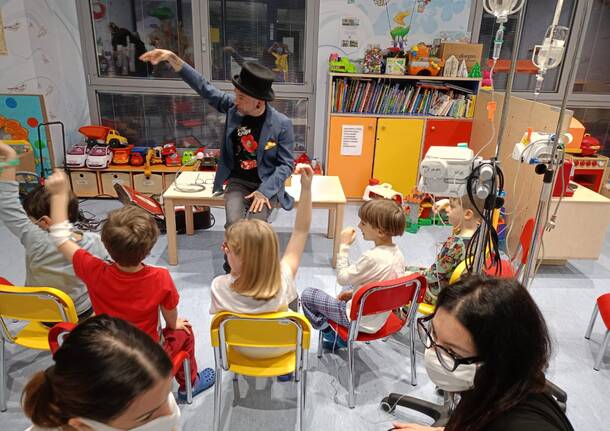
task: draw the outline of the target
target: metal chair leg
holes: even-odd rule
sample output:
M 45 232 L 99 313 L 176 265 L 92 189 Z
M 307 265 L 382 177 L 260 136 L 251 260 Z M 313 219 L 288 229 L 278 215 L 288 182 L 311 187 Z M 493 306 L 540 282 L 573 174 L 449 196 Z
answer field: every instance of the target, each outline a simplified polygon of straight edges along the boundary
M 354 345 L 352 340 L 348 340 L 348 405 L 352 410 L 355 406 L 354 381 Z
M 296 427 L 295 427 L 297 431 L 302 431 L 303 427 L 303 400 L 304 396 L 303 391 L 303 380 L 301 377 L 297 382 L 297 410 Z
M 585 336 L 585 339 L 590 339 L 591 334 L 598 314 L 598 305 L 596 301 L 594 308 Z
M 411 373 L 411 386 L 417 386 L 416 361 L 415 338 L 416 335 L 415 324 L 414 320 L 410 322 L 410 351 Z
M 222 369 L 220 367 L 216 367 L 216 381 L 214 387 L 214 406 L 213 431 L 219 431 L 220 429 L 221 400 L 222 373 Z
M 188 358 L 183 361 L 183 366 L 185 378 L 185 387 L 187 399 L 187 404 L 192 404 L 192 397 L 193 393 L 192 392 L 191 371 L 190 362 Z
M 235 407 L 240 397 L 239 385 L 238 380 L 238 375 L 235 373 L 233 373 L 233 379 L 232 377 L 233 387 L 233 391 L 234 393 L 232 406 Z
M 323 354 L 323 332 L 318 330 L 319 334 L 318 346 L 317 357 L 320 358 L 321 358 Z
M 0 353 L 0 411 L 4 413 L 7 409 L 7 399 L 6 401 L 8 391 L 6 387 L 7 383 L 5 365 L 5 343 L 4 339 L 0 335 L 1 340 Z
M 610 340 L 610 330 L 608 330 L 605 335 L 604 339 L 601 345 L 599 353 L 598 353 L 594 367 L 594 370 L 599 371 L 606 349 Z

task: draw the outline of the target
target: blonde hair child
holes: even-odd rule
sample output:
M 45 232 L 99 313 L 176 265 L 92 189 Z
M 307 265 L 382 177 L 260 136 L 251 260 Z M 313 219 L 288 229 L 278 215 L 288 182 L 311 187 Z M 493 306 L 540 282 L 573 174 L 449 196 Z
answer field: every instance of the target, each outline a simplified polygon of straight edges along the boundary
M 211 301 L 210 314 L 226 311 L 247 314 L 257 314 L 288 310 L 290 304 L 298 298 L 295 281 L 301 258 L 309 234 L 312 208 L 311 198 L 312 168 L 308 165 L 298 165 L 295 172 L 300 175 L 301 192 L 293 231 L 283 255 L 280 259 L 279 242 L 277 235 L 268 223 L 260 220 L 244 219 L 231 225 L 225 232 L 225 240 L 222 245 L 231 269 L 229 274 L 219 276 L 214 279 L 211 286 Z M 279 352 L 262 352 L 248 349 L 248 356 L 267 357 L 277 356 Z

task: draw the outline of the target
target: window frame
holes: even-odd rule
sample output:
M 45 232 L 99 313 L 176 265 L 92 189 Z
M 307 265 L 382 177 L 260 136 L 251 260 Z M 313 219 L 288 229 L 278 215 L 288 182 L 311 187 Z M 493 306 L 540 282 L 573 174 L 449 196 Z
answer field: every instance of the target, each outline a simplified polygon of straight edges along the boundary
M 192 95 L 198 94 L 180 79 L 161 79 L 139 78 L 99 77 L 97 63 L 93 21 L 90 0 L 76 2 L 84 68 L 85 72 L 89 110 L 92 123 L 100 123 L 100 117 L 97 92 L 107 92 L 127 94 Z M 314 157 L 315 97 L 317 74 L 317 31 L 319 24 L 319 0 L 305 0 L 306 8 L 306 30 L 303 61 L 305 66 L 303 84 L 274 84 L 275 98 L 286 99 L 307 99 L 306 148 L 306 152 L 310 157 Z M 194 67 L 206 77 L 211 77 L 211 46 L 209 42 L 209 0 L 191 0 L 193 19 L 193 47 Z M 230 92 L 234 88 L 231 82 L 209 79 L 211 83 L 222 91 Z
M 575 9 L 572 20 L 572 24 L 567 49 L 562 62 L 559 81 L 555 92 L 542 92 L 537 98 L 534 94 L 532 89 L 528 91 L 519 91 L 513 90 L 513 95 L 531 100 L 535 99 L 540 102 L 560 106 L 565 93 L 567 81 L 569 77 L 568 65 L 579 52 L 583 45 L 586 33 L 583 36 L 580 47 L 577 47 L 574 38 L 574 25 L 582 20 L 584 14 L 586 18 L 584 23 L 585 29 L 588 29 L 590 17 L 593 6 L 593 1 L 587 1 L 577 0 Z M 586 93 L 573 93 L 574 78 L 569 86 L 569 90 L 568 105 L 576 107 L 603 107 L 610 108 L 610 95 Z M 479 40 L 482 18 L 484 10 L 482 2 L 476 1 L 475 6 L 472 34 L 472 42 L 475 43 Z M 575 66 L 578 67 L 578 61 Z

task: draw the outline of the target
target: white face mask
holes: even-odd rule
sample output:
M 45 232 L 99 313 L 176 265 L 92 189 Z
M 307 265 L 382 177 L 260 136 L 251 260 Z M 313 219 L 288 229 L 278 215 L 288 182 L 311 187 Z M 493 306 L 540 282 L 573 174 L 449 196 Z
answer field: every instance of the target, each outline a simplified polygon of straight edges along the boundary
M 159 417 L 138 427 L 132 428 L 128 431 L 171 431 L 175 430 L 179 422 L 181 415 L 180 411 L 173 395 L 170 393 L 168 397 L 168 401 L 171 413 L 168 415 Z M 95 431 L 123 431 L 118 429 L 90 419 L 86 419 L 82 418 L 81 421 Z
M 462 392 L 474 388 L 474 380 L 479 364 L 461 364 L 452 372 L 447 370 L 440 362 L 433 347 L 425 350 L 424 360 L 426 371 L 433 383 L 441 389 L 450 392 Z

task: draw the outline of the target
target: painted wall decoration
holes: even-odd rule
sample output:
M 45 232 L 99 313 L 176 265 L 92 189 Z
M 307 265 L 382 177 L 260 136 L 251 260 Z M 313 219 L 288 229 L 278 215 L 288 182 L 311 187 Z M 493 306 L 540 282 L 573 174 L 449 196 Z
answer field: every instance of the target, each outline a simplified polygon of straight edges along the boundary
M 324 153 L 324 148 L 326 125 L 326 99 L 328 72 L 328 58 L 331 53 L 337 53 L 341 56 L 346 56 L 352 60 L 358 60 L 363 58 L 367 45 L 378 45 L 382 49 L 395 46 L 407 49 L 421 41 L 430 44 L 437 38 L 447 38 L 453 40 L 460 40 L 469 33 L 469 22 L 471 10 L 476 2 L 472 0 L 325 0 L 320 2 L 320 15 L 318 41 L 318 60 L 315 129 L 316 129 L 314 154 L 319 155 Z M 348 46 L 341 41 L 345 39 L 341 24 L 343 18 L 349 18 L 351 22 L 358 22 L 358 26 L 352 26 Z
M 36 162 L 36 173 L 41 174 L 40 157 L 40 151 L 42 148 L 42 159 L 45 172 L 45 176 L 51 175 L 54 164 L 53 152 L 51 142 L 47 134 L 46 127 L 41 128 L 41 136 L 39 142 L 37 129 L 39 124 L 47 122 L 47 116 L 43 96 L 39 95 L 30 95 L 0 94 L 0 139 L 25 140 L 29 141 L 34 149 Z
M 66 144 L 69 147 L 81 141 L 82 137 L 77 128 L 90 123 L 89 108 L 80 40 L 76 6 L 76 1 L 4 0 L 0 0 L 0 11 L 4 25 L 4 33 L 8 54 L 0 56 L 0 93 L 17 96 L 38 94 L 43 95 L 48 121 L 61 121 L 65 124 Z M 61 165 L 63 156 L 60 127 L 50 127 L 49 133 L 54 147 L 55 165 Z

